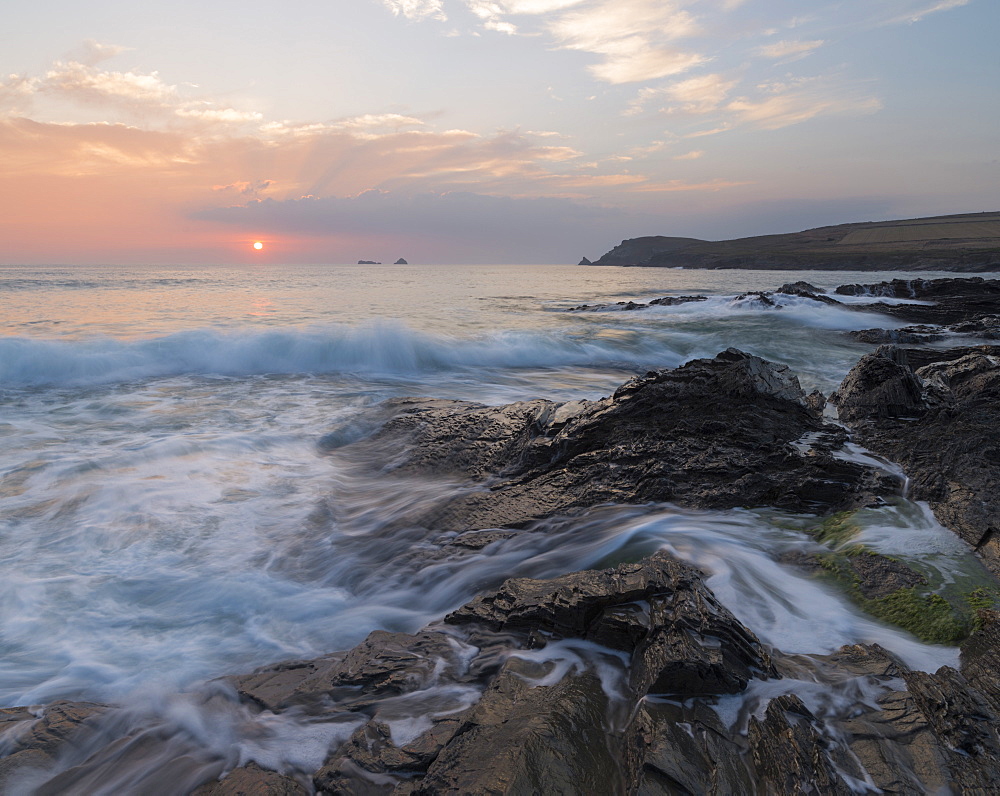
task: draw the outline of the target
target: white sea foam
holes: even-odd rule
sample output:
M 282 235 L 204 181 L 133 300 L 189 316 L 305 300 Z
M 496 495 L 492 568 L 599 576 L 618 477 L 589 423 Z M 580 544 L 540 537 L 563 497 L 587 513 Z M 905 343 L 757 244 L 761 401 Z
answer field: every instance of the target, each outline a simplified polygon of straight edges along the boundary
M 367 376 L 415 376 L 449 370 L 476 368 L 521 368 L 593 366 L 627 362 L 659 362 L 661 367 L 679 365 L 684 357 L 664 347 L 663 340 L 644 340 L 636 336 L 579 335 L 541 331 L 507 331 L 464 339 L 416 331 L 399 322 L 373 322 L 354 326 L 332 326 L 321 328 L 225 333 L 209 330 L 191 331 L 148 340 L 122 340 L 110 338 L 49 341 L 25 338 L 0 338 L 0 387 L 75 386 L 128 382 L 186 374 L 206 374 L 235 377 L 269 374 L 355 374 Z

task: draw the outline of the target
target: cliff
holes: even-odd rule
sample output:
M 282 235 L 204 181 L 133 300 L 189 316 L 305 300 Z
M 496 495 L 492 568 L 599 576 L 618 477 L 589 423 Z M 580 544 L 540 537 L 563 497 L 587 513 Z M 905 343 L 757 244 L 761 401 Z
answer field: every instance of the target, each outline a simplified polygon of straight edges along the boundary
M 947 270 L 973 272 L 1000 270 L 1000 211 L 891 221 L 854 223 L 817 228 L 793 233 L 717 241 L 705 241 L 692 238 L 653 236 L 625 240 L 593 263 L 601 265 L 726 269 L 831 270 Z

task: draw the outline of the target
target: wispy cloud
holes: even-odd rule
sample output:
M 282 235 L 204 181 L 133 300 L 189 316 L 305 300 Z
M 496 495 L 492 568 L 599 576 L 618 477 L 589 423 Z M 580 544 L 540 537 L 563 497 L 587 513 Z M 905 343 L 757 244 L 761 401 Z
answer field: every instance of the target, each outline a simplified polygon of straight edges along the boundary
M 659 104 L 658 110 L 667 113 L 706 114 L 719 108 L 739 81 L 734 78 L 730 78 L 718 73 L 712 73 L 657 87 L 642 88 L 626 110 L 626 114 L 633 115 L 643 111 L 651 104 Z
M 690 12 L 675 4 L 658 0 L 611 0 L 564 13 L 546 26 L 560 47 L 598 54 L 603 60 L 589 69 L 600 80 L 616 84 L 651 80 L 682 73 L 705 61 L 705 55 L 678 47 L 677 42 L 695 35 L 700 30 L 698 22 Z
M 804 56 L 813 52 L 824 44 L 824 40 L 799 41 L 784 40 L 758 47 L 756 52 L 763 57 L 773 59 L 785 59 Z
M 416 20 L 431 19 L 446 21 L 448 16 L 445 14 L 442 0 L 383 0 L 384 4 L 391 10 L 394 15 Z
M 829 85 L 818 79 L 793 85 L 777 84 L 763 87 L 763 95 L 739 97 L 726 104 L 725 110 L 739 123 L 760 129 L 773 130 L 804 122 L 819 116 L 851 114 L 869 114 L 882 109 L 881 100 L 861 92 L 843 91 L 838 87 Z

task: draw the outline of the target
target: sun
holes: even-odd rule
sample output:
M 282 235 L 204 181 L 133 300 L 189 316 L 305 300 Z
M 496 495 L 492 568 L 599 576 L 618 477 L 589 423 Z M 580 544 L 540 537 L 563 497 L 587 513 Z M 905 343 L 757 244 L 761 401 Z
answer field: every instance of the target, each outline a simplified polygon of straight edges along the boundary
M 253 243 L 253 248 L 258 251 L 263 249 L 264 245 L 261 241 L 257 241 Z

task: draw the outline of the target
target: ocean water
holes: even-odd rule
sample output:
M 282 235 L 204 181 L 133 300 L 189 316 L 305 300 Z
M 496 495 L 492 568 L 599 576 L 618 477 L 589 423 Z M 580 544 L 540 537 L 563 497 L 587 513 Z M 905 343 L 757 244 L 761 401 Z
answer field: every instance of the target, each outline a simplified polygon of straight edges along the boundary
M 888 317 L 784 296 L 776 309 L 738 295 L 803 278 L 822 288 L 901 276 L 897 273 L 760 272 L 536 266 L 410 266 L 3 267 L 0 275 L 0 706 L 38 705 L 57 699 L 106 701 L 170 722 L 182 735 L 198 724 L 202 747 L 239 750 L 239 760 L 303 769 L 321 759 L 338 732 L 271 716 L 269 748 L 254 747 L 232 707 L 208 715 L 188 698 L 215 678 L 289 658 L 310 657 L 354 645 L 376 628 L 413 631 L 510 576 L 549 577 L 667 549 L 705 570 L 719 598 L 765 641 L 791 653 L 827 653 L 846 643 L 877 641 L 922 669 L 955 662 L 956 650 L 924 645 L 859 613 L 842 595 L 777 562 L 780 553 L 815 547 L 799 529 L 809 520 L 768 511 L 697 512 L 666 505 L 602 507 L 576 519 L 550 519 L 545 532 L 519 535 L 454 561 L 440 554 L 440 533 L 409 520 L 466 484 L 369 474 L 347 446 L 330 453 L 322 438 L 350 441 L 373 431 L 372 408 L 390 396 L 431 396 L 496 404 L 538 397 L 560 400 L 603 397 L 632 375 L 736 347 L 791 366 L 806 389 L 832 390 L 867 347 L 847 337 L 847 329 L 899 326 Z M 876 549 L 917 551 L 943 581 L 967 576 L 977 567 L 968 550 L 921 506 L 901 501 L 866 517 L 866 541 Z M 703 302 L 637 311 L 568 311 L 579 305 L 695 294 L 710 296 Z

